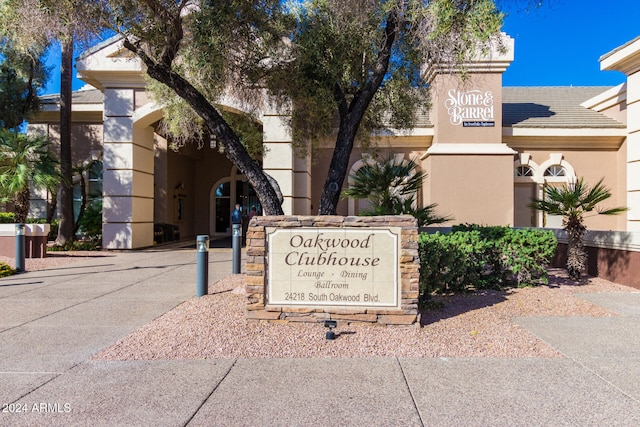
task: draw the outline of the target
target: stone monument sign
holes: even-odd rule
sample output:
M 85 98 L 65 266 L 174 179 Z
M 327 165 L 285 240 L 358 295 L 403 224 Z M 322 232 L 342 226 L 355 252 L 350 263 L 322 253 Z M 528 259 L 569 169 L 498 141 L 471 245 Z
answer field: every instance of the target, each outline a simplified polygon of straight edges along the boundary
M 375 228 L 348 227 L 342 228 L 308 228 L 280 229 L 271 227 L 266 230 L 268 248 L 267 275 L 269 284 L 267 298 L 267 303 L 271 305 L 318 307 L 334 306 L 343 308 L 348 306 L 363 307 L 379 307 L 400 308 L 398 255 L 401 230 L 399 227 Z
M 416 322 L 419 284 L 418 233 L 415 218 L 408 216 L 361 217 L 296 216 L 258 216 L 251 220 L 247 236 L 246 288 L 248 297 L 247 319 L 266 321 L 300 321 L 315 322 L 328 319 L 360 323 L 409 324 Z

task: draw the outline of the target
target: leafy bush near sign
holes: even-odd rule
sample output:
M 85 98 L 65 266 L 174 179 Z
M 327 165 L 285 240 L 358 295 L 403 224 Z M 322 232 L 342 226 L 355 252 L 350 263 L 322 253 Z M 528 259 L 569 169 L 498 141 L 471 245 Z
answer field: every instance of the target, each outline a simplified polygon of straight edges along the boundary
M 532 286 L 547 283 L 546 268 L 549 264 L 555 252 L 557 241 L 552 231 L 533 229 L 514 229 L 498 226 L 490 227 L 475 225 L 454 226 L 449 234 L 421 234 L 419 238 L 420 274 L 420 300 L 424 303 L 434 293 L 461 292 L 477 289 L 500 289 L 506 286 Z
M 14 269 L 9 265 L 3 262 L 0 262 L 0 277 L 4 277 L 16 274 L 16 270 Z

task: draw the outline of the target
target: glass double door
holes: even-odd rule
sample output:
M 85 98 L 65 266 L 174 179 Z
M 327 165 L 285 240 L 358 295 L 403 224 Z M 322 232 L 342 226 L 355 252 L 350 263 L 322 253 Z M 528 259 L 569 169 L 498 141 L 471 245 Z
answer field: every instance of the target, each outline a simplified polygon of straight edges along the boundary
M 237 203 L 241 206 L 243 217 L 243 222 L 246 227 L 251 209 L 255 207 L 256 213 L 261 214 L 262 210 L 259 200 L 252 186 L 246 181 L 239 179 L 233 181 L 229 180 L 218 185 L 215 191 L 215 199 L 213 204 L 215 212 L 214 213 L 215 218 L 213 234 L 231 234 L 231 214 Z

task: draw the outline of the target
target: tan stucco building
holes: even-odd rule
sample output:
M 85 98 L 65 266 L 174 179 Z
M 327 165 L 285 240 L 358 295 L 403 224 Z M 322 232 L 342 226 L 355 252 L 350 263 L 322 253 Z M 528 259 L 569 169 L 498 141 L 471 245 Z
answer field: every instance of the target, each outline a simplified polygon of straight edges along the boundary
M 542 197 L 544 186 L 570 182 L 581 176 L 591 185 L 603 177 L 614 196 L 606 202 L 610 207 L 625 205 L 631 209 L 624 215 L 612 217 L 589 217 L 586 225 L 591 229 L 640 232 L 640 37 L 599 58 L 602 70 L 618 70 L 627 76 L 626 83 L 613 87 L 502 87 L 502 75 L 513 59 L 513 40 L 506 36 L 507 53 L 495 52 L 466 65 L 467 77 L 463 82 L 449 69 L 428 69 L 427 74 L 431 87 L 432 108 L 410 132 L 389 131 L 376 137 L 376 144 L 382 154 L 394 154 L 401 158 L 416 158 L 428 175 L 419 201 L 424 205 L 437 202 L 439 213 L 456 217 L 452 223 L 550 227 L 560 227 L 560 219 L 533 212 L 526 206 L 532 197 Z M 136 248 L 154 245 L 154 224 L 165 223 L 177 225 L 183 238 L 205 233 L 217 238 L 229 234 L 230 208 L 240 202 L 246 213 L 260 202 L 237 170 L 220 151 L 213 140 L 198 149 L 194 143 L 174 152 L 157 130 L 164 113 L 146 94 L 141 61 L 128 56 L 118 39 L 111 39 L 84 53 L 76 63 L 79 75 L 90 87 L 74 93 L 73 114 L 73 155 L 75 164 L 97 161 L 102 163 L 103 245 L 107 248 Z M 332 152 L 330 144 L 314 153 L 315 158 L 297 158 L 288 129 L 278 112 L 265 108 L 259 118 L 266 150 L 262 162 L 264 170 L 276 180 L 284 197 L 285 214 L 315 214 Z M 44 97 L 45 110 L 28 126 L 57 138 L 57 96 Z M 337 213 L 344 215 L 356 215 L 362 202 L 341 200 Z M 367 161 L 367 153 L 356 147 L 350 158 L 351 173 Z M 241 113 L 240 104 L 232 99 L 220 99 L 220 107 Z

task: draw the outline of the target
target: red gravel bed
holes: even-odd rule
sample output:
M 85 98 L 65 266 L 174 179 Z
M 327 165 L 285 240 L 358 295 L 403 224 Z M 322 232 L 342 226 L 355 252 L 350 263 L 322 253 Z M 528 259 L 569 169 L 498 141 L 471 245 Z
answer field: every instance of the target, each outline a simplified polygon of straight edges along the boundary
M 248 322 L 245 318 L 244 275 L 229 276 L 210 287 L 208 296 L 188 300 L 159 318 L 120 340 L 93 357 L 100 360 L 203 359 L 209 358 L 266 357 L 283 358 L 326 357 L 560 357 L 559 353 L 524 329 L 515 324 L 514 318 L 526 316 L 615 316 L 615 314 L 575 296 L 576 293 L 595 292 L 635 292 L 635 289 L 592 277 L 583 285 L 572 285 L 559 270 L 552 270 L 548 286 L 500 291 L 483 291 L 472 294 L 437 297 L 444 302 L 444 308 L 422 312 L 419 324 L 409 327 L 388 327 L 339 323 L 335 341 L 325 340 L 325 329 L 322 324 L 294 323 L 280 324 Z

